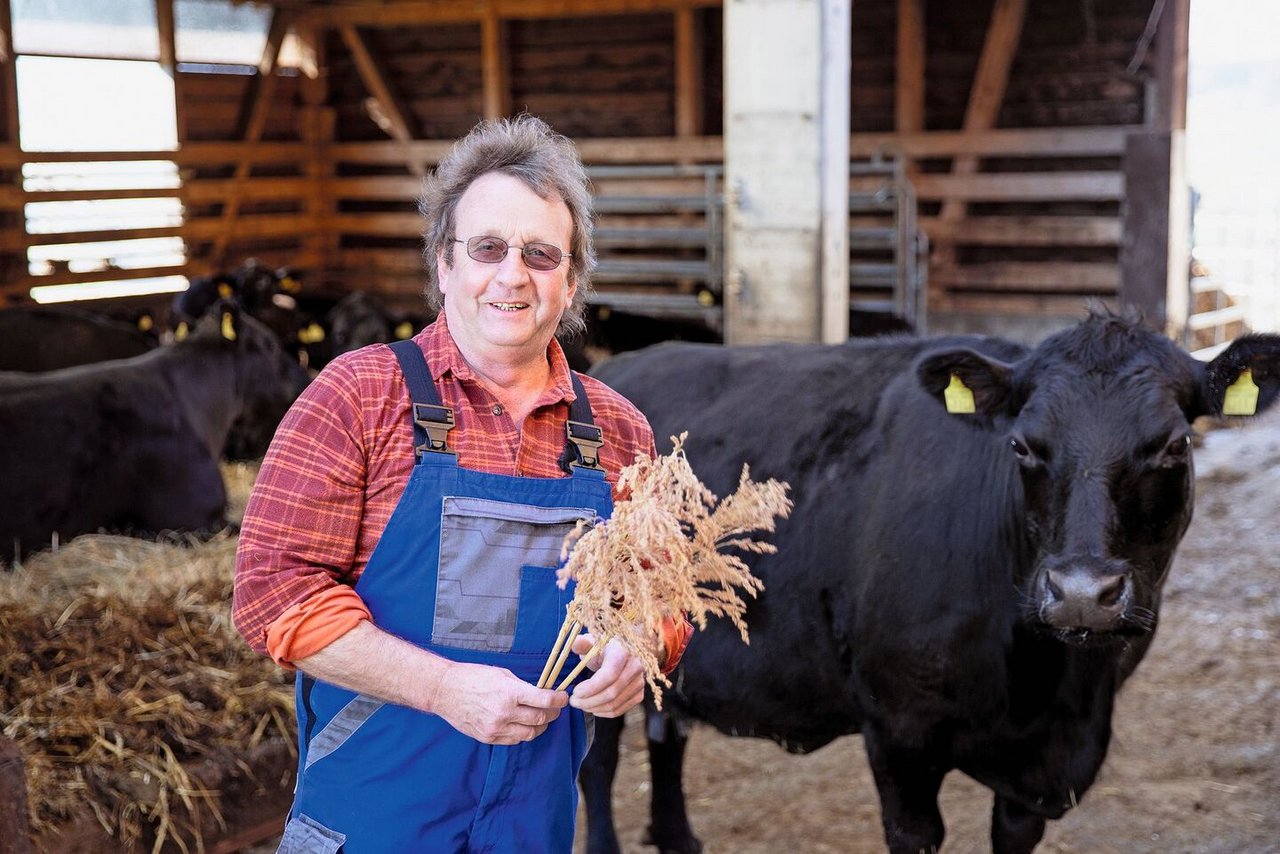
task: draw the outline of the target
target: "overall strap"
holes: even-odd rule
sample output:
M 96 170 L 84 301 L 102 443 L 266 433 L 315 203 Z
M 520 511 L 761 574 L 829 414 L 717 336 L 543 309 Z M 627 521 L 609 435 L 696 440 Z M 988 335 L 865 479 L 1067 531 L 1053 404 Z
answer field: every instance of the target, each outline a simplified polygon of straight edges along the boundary
M 446 447 L 447 432 L 453 428 L 455 423 L 453 410 L 442 405 L 424 357 L 416 342 L 411 339 L 404 339 L 388 344 L 400 363 L 411 398 L 415 457 L 420 459 L 426 451 L 453 455 Z
M 603 472 L 598 460 L 599 450 L 603 445 L 603 432 L 594 422 L 589 400 L 581 380 L 575 371 L 569 370 L 576 398 L 571 404 L 569 418 L 566 424 L 566 447 L 560 459 L 561 468 L 571 475 L 575 469 L 582 469 Z

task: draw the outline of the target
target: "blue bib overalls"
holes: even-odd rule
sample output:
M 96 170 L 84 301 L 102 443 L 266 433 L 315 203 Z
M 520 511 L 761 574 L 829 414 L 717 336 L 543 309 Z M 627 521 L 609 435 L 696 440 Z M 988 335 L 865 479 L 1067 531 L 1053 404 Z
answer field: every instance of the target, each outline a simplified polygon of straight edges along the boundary
M 404 492 L 356 587 L 380 628 L 454 661 L 500 666 L 535 684 L 560 628 L 573 589 L 559 590 L 554 579 L 563 537 L 580 520 L 610 515 L 611 488 L 591 456 L 564 478 L 515 478 L 460 468 L 443 440 L 453 413 L 441 406 L 421 353 L 413 341 L 395 344 L 414 403 L 415 439 L 427 437 Z M 490 746 L 463 735 L 439 717 L 367 697 L 299 674 L 296 693 L 300 751 L 297 790 L 280 852 L 408 854 L 412 852 L 569 852 L 572 847 L 577 801 L 576 776 L 589 741 L 584 713 L 568 706 L 535 740 L 512 746 Z M 574 375 L 577 397 L 570 415 L 570 434 L 595 431 L 585 393 Z M 567 460 L 582 449 L 576 439 L 567 443 Z

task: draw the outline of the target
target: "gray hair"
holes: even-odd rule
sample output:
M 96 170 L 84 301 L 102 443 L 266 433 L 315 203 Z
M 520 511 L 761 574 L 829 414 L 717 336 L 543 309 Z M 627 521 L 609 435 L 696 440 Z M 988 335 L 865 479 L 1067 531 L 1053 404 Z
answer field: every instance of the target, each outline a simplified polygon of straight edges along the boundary
M 456 212 L 460 199 L 475 180 L 489 172 L 499 172 L 518 178 L 543 199 L 557 197 L 564 201 L 572 217 L 569 278 L 578 288 L 560 320 L 558 334 L 572 334 L 585 330 L 585 304 L 592 291 L 590 279 L 597 263 L 592 241 L 592 201 L 586 171 L 573 143 L 539 118 L 523 114 L 513 118 L 482 121 L 454 145 L 425 182 L 418 212 L 425 218 L 423 255 L 429 272 L 425 295 L 430 308 L 439 311 L 444 303 L 437 275 L 436 259 L 441 250 L 446 264 L 453 265 Z

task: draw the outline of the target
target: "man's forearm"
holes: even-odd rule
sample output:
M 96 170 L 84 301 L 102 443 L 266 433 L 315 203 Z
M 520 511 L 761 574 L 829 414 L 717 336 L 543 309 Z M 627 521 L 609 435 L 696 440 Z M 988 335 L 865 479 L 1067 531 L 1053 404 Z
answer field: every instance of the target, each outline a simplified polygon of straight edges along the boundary
M 355 627 L 315 653 L 293 663 L 298 669 L 311 676 L 342 688 L 427 712 L 435 712 L 440 689 L 445 673 L 453 665 L 448 660 L 383 631 L 369 621 L 362 621 Z

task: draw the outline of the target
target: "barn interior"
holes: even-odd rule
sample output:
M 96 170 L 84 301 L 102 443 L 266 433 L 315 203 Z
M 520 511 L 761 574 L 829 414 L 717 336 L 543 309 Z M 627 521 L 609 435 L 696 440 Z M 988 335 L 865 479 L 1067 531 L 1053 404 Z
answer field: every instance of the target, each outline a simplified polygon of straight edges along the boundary
M 101 0 L 70 5 L 52 0 L 0 0 L 0 314 L 46 302 L 168 325 L 175 291 L 253 263 L 297 284 L 301 304 L 327 307 L 356 292 L 374 297 L 402 317 L 420 316 L 424 275 L 417 201 L 423 181 L 451 144 L 479 121 L 528 111 L 574 140 L 591 173 L 597 213 L 594 321 L 615 323 L 612 350 L 679 336 L 738 343 L 835 340 L 886 330 L 995 333 L 1030 342 L 1080 319 L 1087 303 L 1140 311 L 1147 322 L 1194 350 L 1213 347 L 1242 331 L 1241 317 L 1208 280 L 1188 276 L 1189 204 L 1183 161 L 1190 0 L 541 0 Z M 227 680 L 226 696 L 254 711 L 254 752 L 232 757 L 242 732 L 228 732 L 214 763 L 201 765 L 195 788 L 222 789 L 224 817 L 197 799 L 203 823 L 175 825 L 165 847 L 167 813 L 138 811 L 163 787 L 150 778 L 126 792 L 138 845 L 232 852 L 273 840 L 292 793 L 287 677 L 259 660 Z M 27 144 L 19 65 L 30 59 L 116 60 L 160 68 L 168 78 L 173 144 L 161 147 Z M 75 791 L 33 828 L 15 794 L 0 811 L 0 851 L 124 850 L 119 821 L 109 829 Z M 109 538 L 65 550 L 86 575 L 115 564 L 129 548 Z M 0 737 L 0 793 L 25 792 L 32 761 Z M 211 545 L 210 601 L 224 601 L 234 542 L 224 537 Z M 141 544 L 163 574 L 189 546 Z M 159 200 L 171 205 L 161 214 L 135 221 L 127 206 Z M 194 583 L 165 581 L 158 596 L 186 601 Z M 240 478 L 242 501 L 254 474 L 242 467 L 223 471 Z M 225 620 L 213 620 L 226 646 L 236 642 Z M 144 617 L 150 607 L 110 589 Z M 161 164 L 152 177 L 137 177 L 142 164 Z M 122 754 L 104 740 L 96 755 Z M 60 605 L 48 625 L 64 628 Z M 181 777 L 166 791 L 192 790 Z
M 423 178 L 451 142 L 480 120 L 528 111 L 574 139 L 592 172 L 598 215 L 597 311 L 696 325 L 725 340 L 837 340 L 849 330 L 831 323 L 845 299 L 857 318 L 898 317 L 920 330 L 997 332 L 1029 340 L 1079 317 L 1086 301 L 1139 308 L 1152 324 L 1183 337 L 1197 305 L 1186 275 L 1188 213 L 1181 144 L 1185 121 L 1188 2 L 1041 0 L 880 0 L 827 6 L 819 27 L 751 36 L 741 5 L 708 0 L 553 0 L 466 2 L 403 0 L 285 0 L 273 3 L 148 0 L 134 14 L 155 41 L 101 38 L 60 49 L 46 39 L 29 50 L 158 62 L 172 79 L 177 148 L 160 151 L 34 151 L 22 146 L 15 61 L 2 62 L 0 168 L 8 179 L 0 219 L 0 305 L 28 304 L 33 288 L 213 275 L 252 259 L 296 272 L 309 294 L 328 299 L 364 290 L 405 311 L 419 305 L 423 278 L 415 203 Z M 755 257 L 770 225 L 743 212 L 742 195 L 775 192 L 752 182 L 755 169 L 817 173 L 821 158 L 848 158 L 848 210 L 816 210 L 796 225 L 798 249 L 773 267 Z M 725 84 L 743 66 L 805 85 L 779 69 L 844 44 L 848 62 L 816 69 L 837 102 L 818 118 L 836 148 L 770 155 L 733 142 L 750 134 L 777 149 L 796 137 L 785 121 L 759 128 L 771 105 L 753 102 L 751 77 Z M 47 223 L 34 232 L 24 212 L 48 202 L 97 203 L 176 198 L 179 211 L 164 224 L 130 228 Z M 173 162 L 177 177 L 160 186 L 67 188 L 34 179 L 35 170 L 74 172 L 78 164 Z M 251 61 L 218 61 L 216 48 L 196 47 L 195 29 L 233 24 L 204 22 L 209 7 L 255 11 L 261 47 Z M 23 57 L 22 9 L 38 20 L 41 5 L 0 1 L 0 25 Z M 118 241 L 180 240 L 178 253 L 157 264 Z M 92 308 L 164 310 L 168 299 L 154 295 L 89 301 Z M 774 210 L 817 197 L 798 182 L 763 201 Z M 111 11 L 72 14 L 89 28 L 110 23 Z M 819 235 L 848 231 L 842 245 L 823 251 Z

